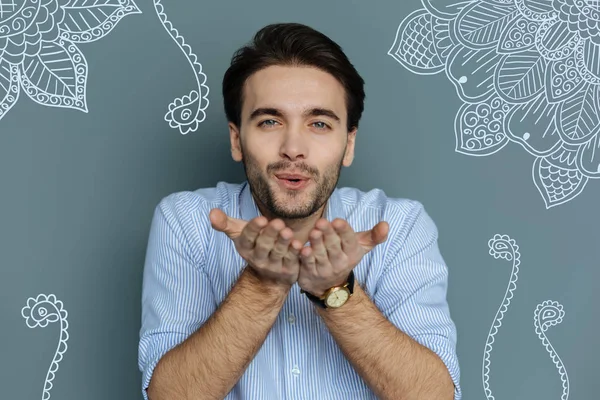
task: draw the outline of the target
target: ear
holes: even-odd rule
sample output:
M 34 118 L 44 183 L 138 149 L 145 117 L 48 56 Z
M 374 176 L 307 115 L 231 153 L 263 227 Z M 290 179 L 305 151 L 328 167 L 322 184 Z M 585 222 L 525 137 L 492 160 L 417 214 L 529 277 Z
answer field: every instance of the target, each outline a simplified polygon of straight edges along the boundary
M 355 141 L 357 132 L 357 128 L 355 126 L 349 133 L 348 131 L 346 149 L 343 160 L 343 166 L 348 167 L 352 164 L 354 156 L 355 145 Z
M 238 127 L 233 123 L 229 122 L 228 126 L 229 128 L 231 148 L 232 157 L 234 161 L 238 162 L 242 161 L 242 153 L 240 140 L 240 132 Z

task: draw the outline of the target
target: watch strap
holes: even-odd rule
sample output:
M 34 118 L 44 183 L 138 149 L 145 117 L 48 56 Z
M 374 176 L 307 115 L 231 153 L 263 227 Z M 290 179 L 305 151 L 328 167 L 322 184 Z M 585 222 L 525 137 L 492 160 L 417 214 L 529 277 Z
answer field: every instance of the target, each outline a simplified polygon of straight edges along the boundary
M 325 301 L 325 294 L 323 297 L 319 297 L 312 294 L 301 289 L 301 293 L 304 293 L 308 299 L 317 305 L 322 308 L 327 308 Z M 347 280 L 347 284 L 341 285 L 348 288 L 351 296 L 354 290 L 354 283 L 355 279 L 353 270 L 351 270 Z M 340 286 L 335 286 L 338 287 Z

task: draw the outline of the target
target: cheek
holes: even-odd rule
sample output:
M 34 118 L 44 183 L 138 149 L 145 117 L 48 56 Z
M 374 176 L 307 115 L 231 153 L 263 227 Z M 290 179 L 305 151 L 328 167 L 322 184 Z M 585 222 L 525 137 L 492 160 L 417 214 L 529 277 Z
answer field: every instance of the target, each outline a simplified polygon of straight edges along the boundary
M 318 148 L 314 155 L 314 162 L 318 163 L 319 167 L 322 171 L 329 170 L 337 167 L 343 158 L 344 154 L 343 149 L 336 148 L 335 150 L 331 150 L 334 146 L 330 145 Z
M 254 171 L 258 171 L 264 174 L 264 171 L 266 171 L 267 162 L 265 162 L 267 153 L 266 153 L 264 148 L 253 146 L 249 146 L 245 145 L 243 149 L 243 156 L 246 167 Z
M 267 135 L 258 136 L 258 135 L 245 143 L 245 149 L 256 158 L 263 158 L 268 157 L 273 154 L 278 154 L 279 143 L 271 137 Z

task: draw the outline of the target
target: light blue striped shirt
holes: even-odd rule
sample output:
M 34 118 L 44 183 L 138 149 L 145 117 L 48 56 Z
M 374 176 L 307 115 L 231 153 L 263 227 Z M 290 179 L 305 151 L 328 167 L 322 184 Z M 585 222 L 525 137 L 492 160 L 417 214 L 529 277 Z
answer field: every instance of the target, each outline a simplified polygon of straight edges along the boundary
M 226 297 L 245 264 L 229 237 L 211 227 L 208 214 L 212 208 L 220 208 L 228 215 L 248 221 L 260 215 L 247 183 L 236 184 L 220 182 L 214 187 L 174 193 L 162 199 L 155 210 L 151 226 L 143 276 L 142 309 L 138 364 L 142 375 L 142 391 L 144 399 L 148 399 L 146 389 L 159 358 L 200 328 Z M 367 192 L 345 187 L 335 189 L 326 206 L 324 217 L 330 221 L 338 217 L 347 220 L 355 231 L 369 230 L 381 220 L 388 221 L 390 228 L 388 239 L 368 253 L 354 269 L 356 280 L 387 319 L 419 343 L 433 350 L 446 365 L 455 384 L 455 400 L 461 400 L 460 373 L 456 352 L 456 331 L 446 299 L 448 270 L 437 246 L 437 228 L 420 203 L 412 200 L 387 197 L 382 190 L 374 189 Z M 311 303 L 295 283 L 263 345 L 226 399 L 254 400 L 297 399 L 373 399 L 377 398 L 344 355 Z M 404 362 L 398 354 L 398 363 Z

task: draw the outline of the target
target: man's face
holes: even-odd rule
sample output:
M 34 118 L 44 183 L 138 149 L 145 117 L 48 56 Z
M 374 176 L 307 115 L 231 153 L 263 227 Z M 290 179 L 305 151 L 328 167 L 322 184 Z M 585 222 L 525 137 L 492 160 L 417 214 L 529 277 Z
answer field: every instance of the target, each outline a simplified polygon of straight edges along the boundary
M 333 76 L 316 68 L 272 66 L 255 73 L 246 80 L 241 118 L 241 129 L 230 123 L 230 136 L 234 161 L 242 161 L 253 194 L 260 208 L 265 209 L 275 217 L 286 219 L 299 219 L 308 217 L 321 209 L 337 185 L 341 167 L 350 165 L 353 159 L 356 130 L 347 133 L 347 114 L 344 88 Z

